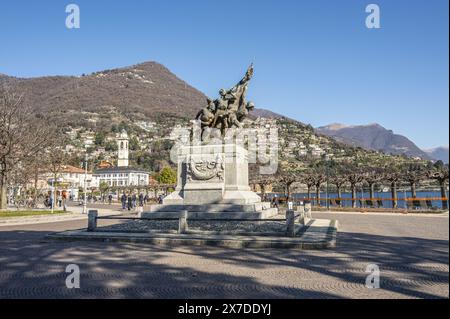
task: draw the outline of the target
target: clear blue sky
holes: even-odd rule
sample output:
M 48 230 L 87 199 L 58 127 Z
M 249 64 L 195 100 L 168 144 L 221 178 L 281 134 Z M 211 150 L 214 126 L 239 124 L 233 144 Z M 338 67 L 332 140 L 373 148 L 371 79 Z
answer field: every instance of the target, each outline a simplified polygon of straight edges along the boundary
M 250 62 L 255 62 L 255 76 L 249 91 L 249 97 L 260 107 L 266 108 L 316 126 L 337 122 L 348 124 L 364 124 L 376 122 L 410 138 L 422 148 L 448 144 L 449 122 L 449 83 L 448 0 L 391 0 L 387 1 L 331 0 L 277 0 L 189 0 L 75 0 L 31 1 L 0 1 L 0 73 L 23 77 L 32 77 L 46 75 L 75 75 L 147 61 L 157 61 L 165 65 L 181 78 L 210 96 L 215 96 L 219 88 L 232 86 L 242 75 Z M 65 6 L 70 3 L 79 4 L 81 11 L 81 29 L 69 31 L 65 26 Z M 365 24 L 365 6 L 370 3 L 379 4 L 381 11 L 381 29 L 366 29 Z

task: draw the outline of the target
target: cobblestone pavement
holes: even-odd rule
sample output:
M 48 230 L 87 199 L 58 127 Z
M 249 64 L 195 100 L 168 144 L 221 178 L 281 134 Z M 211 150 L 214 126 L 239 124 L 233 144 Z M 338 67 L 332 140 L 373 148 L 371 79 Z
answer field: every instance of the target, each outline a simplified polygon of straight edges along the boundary
M 237 298 L 449 298 L 449 217 L 434 216 L 430 217 L 352 214 L 348 213 L 315 213 L 314 218 L 339 219 L 338 247 L 332 250 L 306 251 L 283 249 L 227 249 L 215 247 L 178 247 L 174 248 L 127 243 L 89 242 L 69 242 L 48 240 L 43 237 L 50 232 L 86 227 L 86 221 L 72 221 L 44 224 L 4 227 L 0 228 L 0 298 Z M 65 269 L 68 264 L 77 264 L 81 271 L 81 289 L 67 289 L 65 285 L 66 276 Z M 365 288 L 366 268 L 368 264 L 378 264 L 381 274 L 380 289 Z M 104 220 L 103 224 L 111 222 Z

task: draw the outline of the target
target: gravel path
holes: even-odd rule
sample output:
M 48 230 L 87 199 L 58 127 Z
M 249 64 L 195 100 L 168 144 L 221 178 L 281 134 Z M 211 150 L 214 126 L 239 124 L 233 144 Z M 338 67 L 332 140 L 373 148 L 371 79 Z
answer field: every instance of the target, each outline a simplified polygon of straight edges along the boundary
M 278 233 L 282 236 L 286 230 L 286 223 L 277 221 L 249 222 L 235 221 L 226 222 L 210 221 L 190 221 L 189 223 L 189 231 L 198 232 L 206 231 L 211 232 L 216 232 L 225 234 L 236 234 L 244 232 L 249 233 Z M 141 232 L 148 232 L 153 231 L 172 233 L 178 231 L 178 221 L 139 220 L 141 221 L 129 221 L 118 224 L 100 227 L 97 228 L 97 231 Z M 282 216 L 278 216 L 278 218 L 282 218 Z

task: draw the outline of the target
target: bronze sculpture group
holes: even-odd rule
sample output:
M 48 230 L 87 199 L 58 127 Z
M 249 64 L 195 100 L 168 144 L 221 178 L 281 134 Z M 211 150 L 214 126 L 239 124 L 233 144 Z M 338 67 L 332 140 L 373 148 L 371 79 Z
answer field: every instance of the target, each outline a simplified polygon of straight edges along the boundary
M 215 100 L 207 99 L 207 106 L 200 110 L 195 119 L 201 121 L 202 137 L 203 141 L 205 138 L 205 132 L 210 129 L 220 129 L 221 136 L 224 137 L 226 130 L 233 127 L 242 128 L 243 121 L 248 115 L 250 111 L 254 109 L 254 104 L 251 102 L 246 102 L 246 93 L 249 82 L 253 75 L 253 64 L 248 69 L 245 75 L 235 86 L 228 90 L 222 89 L 219 92 L 219 98 Z

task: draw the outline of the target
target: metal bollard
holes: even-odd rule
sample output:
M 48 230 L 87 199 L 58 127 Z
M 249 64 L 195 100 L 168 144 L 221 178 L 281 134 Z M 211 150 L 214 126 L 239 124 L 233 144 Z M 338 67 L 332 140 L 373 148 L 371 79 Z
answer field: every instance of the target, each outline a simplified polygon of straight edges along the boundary
M 311 203 L 305 203 L 305 207 L 304 209 L 305 213 L 305 217 L 310 218 L 311 218 Z
M 188 212 L 189 211 L 185 210 L 180 213 L 179 221 L 179 225 L 178 232 L 180 234 L 186 233 L 188 229 L 187 216 L 188 218 Z
M 291 237 L 295 237 L 295 211 L 291 210 L 287 210 L 286 213 L 286 232 L 287 236 Z
M 98 211 L 96 210 L 89 210 L 88 213 L 88 226 L 87 231 L 90 232 L 94 232 L 97 227 L 97 223 Z
M 305 216 L 305 209 L 304 205 L 300 205 L 298 206 L 297 207 L 297 212 L 298 212 L 300 216 L 299 218 L 300 224 L 304 224 Z

